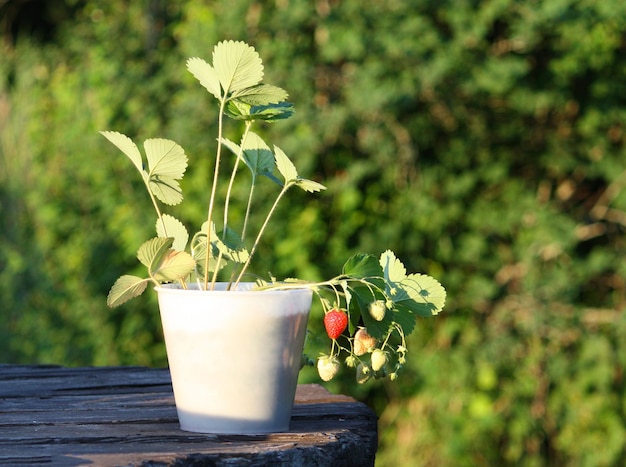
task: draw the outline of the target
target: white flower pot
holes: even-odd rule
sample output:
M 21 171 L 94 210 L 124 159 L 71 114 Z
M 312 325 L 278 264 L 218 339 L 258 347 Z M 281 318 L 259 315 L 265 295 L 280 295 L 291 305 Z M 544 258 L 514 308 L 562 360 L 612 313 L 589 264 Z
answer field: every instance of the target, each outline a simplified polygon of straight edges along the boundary
M 224 291 L 224 284 L 219 284 L 216 291 L 184 290 L 174 285 L 166 285 L 156 288 L 179 422 L 182 430 L 207 433 L 256 434 L 288 430 L 297 382 L 312 296 L 311 289 L 263 291 L 249 291 L 253 284 L 241 284 L 237 291 Z

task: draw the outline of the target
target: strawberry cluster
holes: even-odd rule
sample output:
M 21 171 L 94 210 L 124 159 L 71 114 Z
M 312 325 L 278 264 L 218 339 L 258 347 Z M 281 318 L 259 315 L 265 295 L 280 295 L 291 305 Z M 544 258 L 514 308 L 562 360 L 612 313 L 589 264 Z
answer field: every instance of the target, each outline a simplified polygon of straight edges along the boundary
M 384 350 L 377 348 L 378 340 L 370 335 L 365 327 L 359 327 L 352 338 L 347 337 L 352 343 L 352 351 L 345 361 L 349 367 L 356 367 L 357 381 L 362 383 L 368 380 L 373 372 L 383 371 L 388 360 L 387 354 Z M 337 340 L 342 336 L 348 325 L 349 318 L 346 312 L 339 308 L 334 307 L 325 314 L 323 323 L 328 337 L 333 340 L 333 351 Z M 334 378 L 339 371 L 340 367 L 339 359 L 331 350 L 331 355 L 321 355 L 317 360 L 317 368 L 320 378 L 324 381 L 329 381 Z M 374 320 L 381 321 L 386 313 L 385 301 L 379 300 L 369 305 L 369 312 Z M 358 358 L 370 353 L 370 363 L 365 363 Z

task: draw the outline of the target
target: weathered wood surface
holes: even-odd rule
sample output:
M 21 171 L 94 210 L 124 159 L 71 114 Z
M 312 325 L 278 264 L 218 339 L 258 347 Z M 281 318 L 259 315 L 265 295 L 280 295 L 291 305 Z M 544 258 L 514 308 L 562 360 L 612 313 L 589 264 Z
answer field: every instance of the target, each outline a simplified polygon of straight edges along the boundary
M 0 365 L 0 463 L 8 465 L 42 465 L 65 466 L 91 465 L 106 466 L 160 466 L 164 465 L 225 466 L 373 466 L 377 443 L 377 421 L 374 413 L 365 405 L 345 396 L 331 394 L 319 385 L 299 385 L 289 432 L 253 436 L 211 435 L 183 432 L 179 428 L 168 370 L 137 367 L 70 368 L 55 366 Z

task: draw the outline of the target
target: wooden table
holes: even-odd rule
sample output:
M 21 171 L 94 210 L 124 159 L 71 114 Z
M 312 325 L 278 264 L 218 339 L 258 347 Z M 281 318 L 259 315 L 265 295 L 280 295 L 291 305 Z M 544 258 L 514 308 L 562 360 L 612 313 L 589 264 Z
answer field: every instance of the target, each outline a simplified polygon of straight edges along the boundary
M 377 443 L 377 418 L 367 406 L 346 396 L 332 395 L 319 385 L 299 385 L 289 432 L 265 435 L 243 436 L 198 434 L 181 431 L 179 428 L 168 369 L 129 367 L 70 368 L 46 365 L 25 366 L 0 364 L 0 464 L 70 466 L 87 465 L 110 466 L 159 466 L 163 465 L 226 466 L 373 466 Z

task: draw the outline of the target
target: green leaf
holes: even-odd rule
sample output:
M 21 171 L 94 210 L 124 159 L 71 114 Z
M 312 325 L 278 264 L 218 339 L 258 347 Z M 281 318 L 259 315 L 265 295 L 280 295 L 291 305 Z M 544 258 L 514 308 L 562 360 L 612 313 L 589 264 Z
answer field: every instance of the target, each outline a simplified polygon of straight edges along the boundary
M 435 307 L 433 304 L 429 303 L 417 302 L 408 298 L 404 299 L 394 303 L 395 309 L 400 309 L 409 311 L 415 315 L 422 317 L 431 317 L 437 313 L 434 313 Z
M 326 189 L 325 186 L 317 182 L 308 179 L 298 178 L 296 185 L 308 192 L 318 192 Z
M 265 105 L 251 105 L 238 99 L 229 100 L 225 108 L 225 114 L 234 119 L 249 121 L 260 120 L 268 122 L 289 118 L 294 112 L 293 104 L 285 102 Z
M 435 279 L 430 276 L 423 274 L 411 274 L 400 283 L 401 287 L 416 304 L 414 311 L 421 316 L 430 316 L 437 315 L 443 308 L 445 304 L 446 292 L 443 286 Z
M 281 103 L 262 105 L 255 105 L 250 110 L 251 120 L 262 120 L 267 122 L 271 122 L 278 120 L 286 119 L 292 116 L 294 112 L 294 108 L 293 104 L 286 102 L 281 102 Z
M 380 259 L 380 264 L 383 269 L 385 279 L 394 283 L 402 281 L 406 276 L 406 269 L 401 261 L 397 259 L 395 255 L 390 249 L 381 254 Z
M 217 74 L 214 68 L 204 60 L 200 58 L 195 57 L 187 60 L 187 69 L 200 83 L 204 87 L 219 100 L 221 97 L 220 82 Z
M 140 247 L 137 253 L 138 260 L 150 271 L 153 271 L 156 264 L 160 262 L 162 258 L 171 247 L 173 243 L 173 238 L 155 237 L 143 243 Z
M 212 224 L 211 243 L 227 259 L 239 263 L 245 263 L 249 257 L 249 253 L 245 247 L 239 235 L 234 230 L 227 227 L 225 232 L 216 233 L 214 224 Z
M 392 314 L 392 316 L 394 321 L 399 324 L 402 329 L 405 336 L 407 336 L 412 333 L 415 327 L 416 323 L 416 315 L 415 317 L 416 310 L 409 306 L 408 306 L 410 302 L 406 301 L 394 305 L 394 310 L 386 314 Z
M 196 262 L 189 253 L 182 251 L 178 251 L 170 249 L 162 259 L 158 267 L 153 274 L 154 279 L 160 282 L 170 282 L 185 278 L 187 276 L 194 270 Z
M 371 317 L 368 312 L 361 313 L 362 319 L 362 323 L 367 329 L 369 334 L 378 339 L 383 340 L 389 330 L 389 326 L 391 322 L 390 316 L 385 316 L 384 320 L 378 321 Z M 414 315 L 411 315 L 414 322 L 415 320 Z M 391 315 L 388 312 L 387 315 Z
M 225 95 L 257 85 L 263 78 L 263 68 L 262 61 L 258 54 L 252 46 L 240 41 L 221 41 L 213 48 L 213 66 L 218 77 Z
M 295 181 L 298 179 L 297 171 L 295 166 L 282 150 L 278 147 L 274 145 L 274 152 L 275 156 L 276 166 L 281 174 L 285 180 L 285 184 Z
M 266 106 L 270 104 L 277 104 L 287 99 L 288 93 L 283 89 L 276 86 L 265 84 L 259 84 L 259 85 L 243 89 L 233 93 L 231 98 L 250 105 L 251 106 Z
M 152 176 L 149 181 L 150 190 L 162 203 L 169 205 L 176 205 L 183 201 L 183 194 L 179 184 L 175 179 L 168 177 Z
M 260 136 L 253 132 L 249 132 L 243 144 L 244 149 L 243 156 L 244 161 L 254 176 L 262 174 L 272 173 L 275 166 L 275 162 L 274 155 L 269 147 Z
M 135 143 L 128 137 L 118 132 L 106 131 L 101 131 L 100 133 L 123 152 L 132 162 L 139 171 L 143 172 L 143 165 L 141 153 Z
M 202 231 L 197 233 L 193 238 L 191 247 L 193 257 L 196 263 L 196 267 L 199 275 L 204 275 L 207 249 L 207 240 L 205 227 L 206 221 L 202 228 Z M 209 259 L 209 273 L 214 271 L 219 267 L 220 270 L 225 267 L 227 263 L 226 261 L 220 261 L 219 266 L 216 257 L 218 252 L 216 248 L 212 248 L 211 256 Z
M 358 253 L 349 258 L 344 265 L 341 274 L 359 279 L 382 277 L 383 276 L 383 272 L 377 259 L 372 255 L 368 254 Z
M 182 179 L 187 167 L 187 158 L 182 147 L 173 141 L 166 139 L 157 138 L 155 139 L 149 139 L 144 142 L 144 146 L 148 162 L 149 173 L 151 176 L 166 177 L 177 180 Z
M 399 285 L 401 281 L 406 278 L 406 269 L 403 264 L 395 255 L 392 251 L 388 250 L 380 255 L 380 264 L 383 270 L 384 276 L 386 283 L 386 292 L 388 295 L 394 302 L 408 298 L 406 291 Z
M 174 239 L 172 247 L 177 251 L 181 251 L 185 250 L 189 237 L 188 231 L 183 224 L 179 220 L 168 214 L 164 214 L 161 219 L 157 219 L 156 226 L 156 232 L 159 237 L 171 237 Z
M 226 105 L 224 109 L 224 113 L 230 118 L 237 120 L 241 120 L 250 121 L 255 119 L 251 115 L 251 105 L 237 100 L 229 100 Z
M 119 306 L 129 300 L 142 294 L 145 290 L 150 279 L 145 279 L 130 275 L 124 275 L 117 279 L 117 280 L 111 288 L 107 297 L 107 305 L 112 308 Z
M 366 327 L 370 335 L 379 339 L 384 337 L 391 323 L 390 314 L 388 312 L 382 321 L 377 321 L 372 318 L 367 310 L 370 303 L 378 297 L 372 289 L 364 285 L 359 285 L 351 287 L 353 305 L 350 314 L 351 322 L 355 327 L 361 325 Z
M 254 179 L 258 175 L 264 175 L 271 174 L 275 165 L 274 156 L 268 145 L 264 142 L 260 136 L 253 132 L 249 132 L 246 137 L 245 141 L 242 142 L 244 146 L 243 153 L 243 160 L 252 173 Z M 239 156 L 242 151 L 240 146 L 224 137 L 221 143 L 230 150 L 234 154 Z
M 169 205 L 175 205 L 180 203 L 183 199 L 182 191 L 178 182 L 182 178 L 187 167 L 187 158 L 182 148 L 176 143 L 170 140 L 164 139 L 149 139 L 144 142 L 148 164 L 149 171 L 148 175 L 149 179 L 149 186 L 152 193 L 162 202 Z

